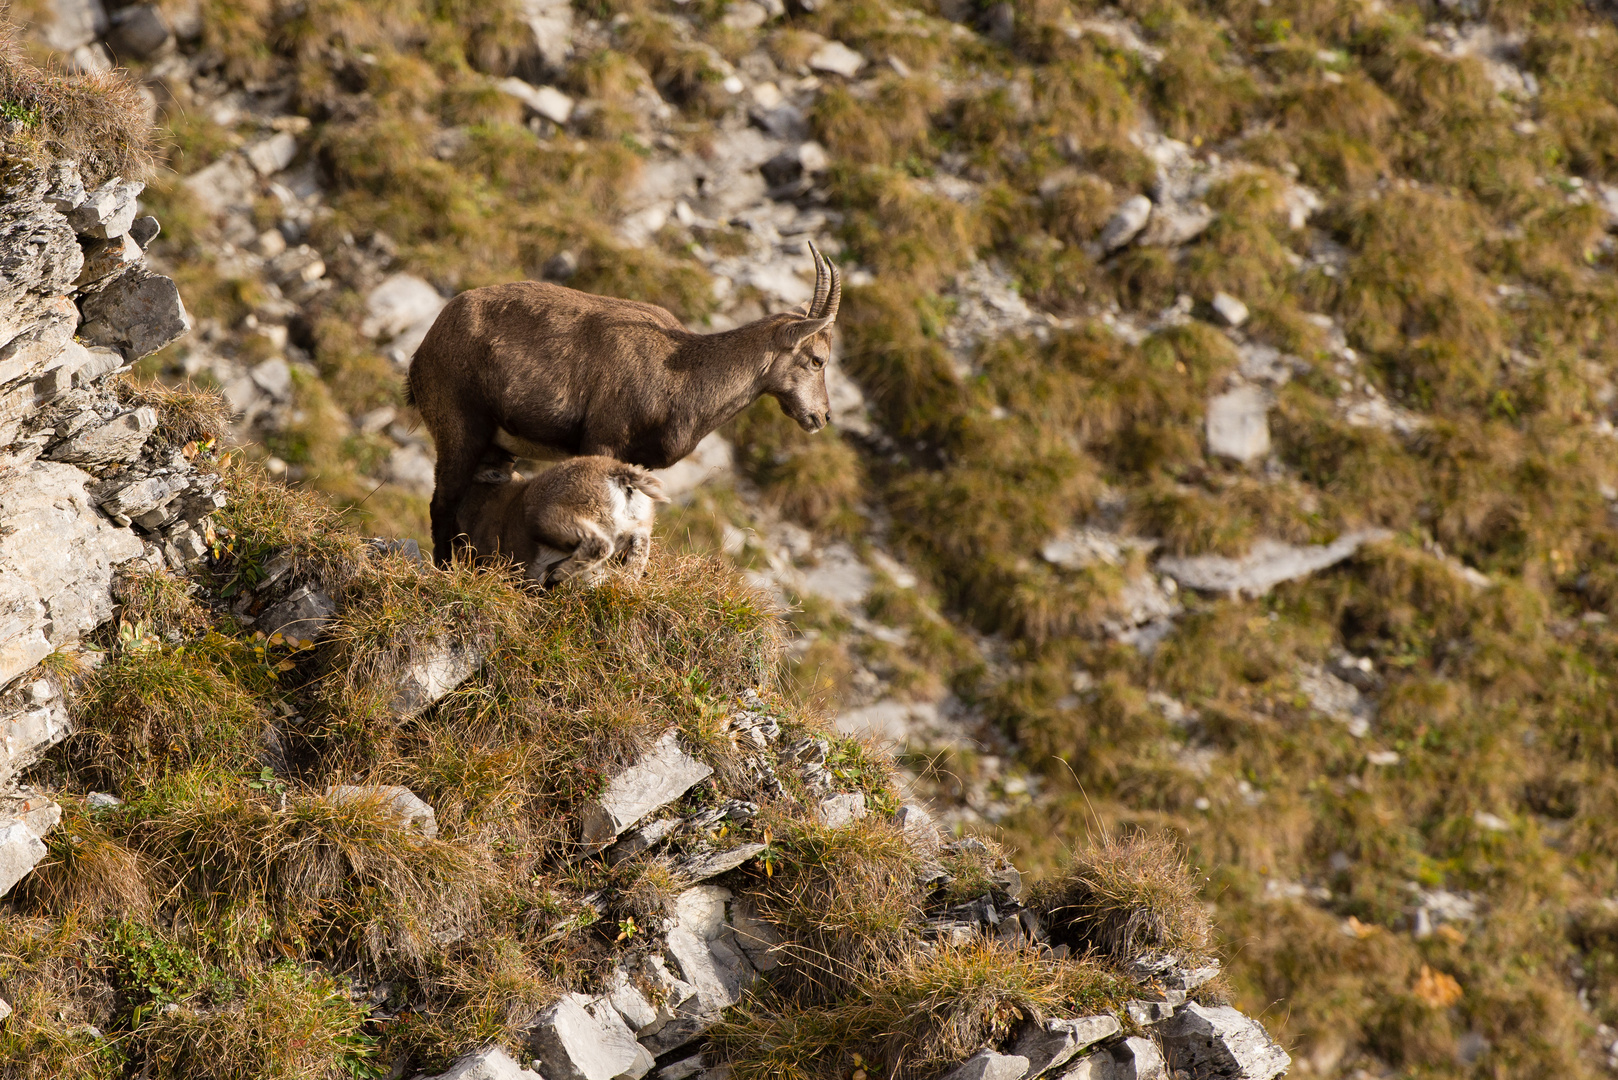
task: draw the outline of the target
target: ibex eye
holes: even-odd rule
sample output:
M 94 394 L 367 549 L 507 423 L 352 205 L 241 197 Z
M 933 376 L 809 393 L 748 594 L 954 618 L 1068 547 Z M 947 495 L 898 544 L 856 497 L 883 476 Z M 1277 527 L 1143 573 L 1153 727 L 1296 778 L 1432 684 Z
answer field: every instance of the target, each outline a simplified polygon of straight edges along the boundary
M 825 360 L 815 356 L 811 361 L 812 367 L 816 369 L 824 368 Z

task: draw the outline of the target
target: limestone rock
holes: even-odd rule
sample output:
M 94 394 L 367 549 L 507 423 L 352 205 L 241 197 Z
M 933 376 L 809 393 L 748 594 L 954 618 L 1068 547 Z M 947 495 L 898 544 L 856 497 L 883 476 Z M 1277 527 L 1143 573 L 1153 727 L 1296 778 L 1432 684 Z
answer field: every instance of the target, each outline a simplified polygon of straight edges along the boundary
M 593 850 L 600 850 L 645 815 L 678 798 L 694 785 L 712 774 L 712 769 L 681 751 L 672 729 L 631 766 L 612 780 L 599 798 L 586 806 L 583 812 L 583 841 Z
M 756 974 L 741 951 L 733 943 L 734 939 L 725 920 L 726 903 L 733 897 L 729 890 L 714 886 L 697 886 L 679 893 L 671 904 L 671 924 L 666 937 L 667 952 L 694 993 L 679 1009 L 677 1018 L 642 1043 L 658 1055 L 685 1044 L 715 1022 L 722 1011 L 739 1001 L 742 993 Z
M 545 1080 L 539 1074 L 518 1064 L 500 1047 L 490 1047 L 463 1056 L 455 1061 L 445 1072 L 434 1078 L 419 1076 L 417 1080 Z
M 781 963 L 776 954 L 783 941 L 775 926 L 757 914 L 750 903 L 742 899 L 736 899 L 731 905 L 731 925 L 736 943 L 742 950 L 752 967 L 763 974 L 774 969 Z
M 324 634 L 335 613 L 336 605 L 328 595 L 311 585 L 305 584 L 296 588 L 281 602 L 271 607 L 257 617 L 256 626 L 267 634 L 281 633 L 286 636 L 306 640 L 315 640 Z
M 1383 529 L 1366 529 L 1345 533 L 1330 544 L 1298 546 L 1267 538 L 1257 541 L 1247 555 L 1239 558 L 1211 555 L 1184 557 L 1167 557 L 1159 561 L 1158 569 L 1181 585 L 1206 592 L 1261 596 L 1281 582 L 1302 578 L 1349 558 L 1361 545 L 1386 538 L 1391 534 Z
M 128 359 L 135 360 L 161 349 L 190 331 L 191 323 L 174 282 L 137 265 L 129 268 L 83 299 L 81 308 L 85 322 L 80 329 L 81 335 L 96 344 L 120 347 Z
M 411 274 L 397 273 L 382 281 L 366 296 L 366 314 L 361 324 L 361 332 L 370 337 L 381 338 L 395 338 L 414 327 L 429 327 L 447 302 L 430 283 Z
M 680 861 L 674 868 L 674 877 L 686 881 L 701 881 L 735 869 L 756 856 L 766 848 L 765 844 L 755 842 L 741 844 L 729 849 L 696 854 Z
M 1029 1072 L 1030 1062 L 1028 1058 L 1016 1055 L 1005 1055 L 984 1048 L 944 1075 L 940 1080 L 1021 1080 Z
M 152 56 L 173 43 L 173 34 L 158 5 L 143 4 L 119 9 L 111 18 L 111 29 L 107 37 L 107 43 L 118 57 L 139 59 Z
M 921 805 L 907 804 L 899 808 L 894 815 L 894 823 L 898 825 L 905 840 L 914 849 L 925 854 L 933 853 L 942 841 L 940 830 L 930 814 Z
M 74 730 L 71 718 L 62 697 L 47 680 L 37 680 L 20 698 L 0 707 L 0 785 L 8 785 L 23 771 L 39 760 L 45 752 L 65 738 Z
M 161 225 L 155 217 L 148 215 L 136 219 L 131 225 L 127 235 L 135 241 L 143 251 L 147 248 L 151 241 L 157 237 L 161 230 Z
M 144 254 L 140 245 L 127 233 L 112 239 L 93 243 L 85 249 L 85 259 L 75 284 L 82 287 L 103 280 L 142 260 Z
M 1035 1075 L 1064 1064 L 1094 1044 L 1119 1032 L 1121 1026 L 1117 1018 L 1108 1014 L 1072 1019 L 1048 1019 L 1041 1024 L 1031 1025 L 1013 1047 L 1013 1053 L 1027 1059 L 1029 1074 Z
M 46 456 L 52 460 L 91 465 L 130 461 L 137 457 L 157 426 L 157 414 L 151 407 L 144 406 L 119 413 L 103 422 L 88 425 L 53 447 Z
M 375 804 L 389 816 L 397 820 L 402 828 L 415 831 L 429 839 L 434 839 L 438 834 L 435 810 L 407 788 L 395 785 L 335 785 L 327 789 L 325 796 L 327 800 L 338 805 Z
M 248 162 L 259 175 L 268 176 L 286 169 L 296 157 L 297 145 L 295 137 L 289 132 L 278 132 L 269 137 L 246 147 L 243 152 Z
M 529 1045 L 547 1080 L 611 1080 L 631 1070 L 646 1053 L 619 1020 L 616 1029 L 602 1023 L 583 1006 L 591 999 L 569 994 L 536 1016 L 529 1030 Z
M 319 280 L 326 274 L 326 265 L 320 253 L 308 244 L 301 244 L 284 251 L 268 261 L 265 268 L 267 273 L 283 287 L 293 288 Z
M 0 797 L 0 821 L 9 819 L 20 821 L 42 840 L 61 820 L 61 807 L 44 794 L 29 788 L 22 788 Z
M 38 836 L 22 820 L 13 819 L 0 822 L 0 896 L 6 895 L 47 853 L 47 848 Z
M 7 526 L 0 534 L 0 686 L 32 667 L 58 646 L 70 643 L 111 616 L 113 605 L 110 588 L 114 566 L 143 554 L 144 546 L 133 533 L 116 527 L 95 511 L 85 487 L 91 477 L 69 464 L 35 461 L 0 474 L 0 518 Z
M 1290 1055 L 1270 1038 L 1263 1025 L 1228 1006 L 1207 1007 L 1191 1002 L 1182 1007 L 1173 1018 L 1157 1026 L 1156 1030 L 1172 1068 L 1186 1071 L 1197 1077 L 1255 1080 L 1269 1080 L 1285 1071 L 1291 1064 Z
M 40 35 L 50 48 L 62 53 L 69 53 L 100 38 L 108 28 L 108 18 L 101 0 L 50 0 L 45 6 L 47 14 L 40 21 Z
M 154 512 L 157 516 L 150 527 L 156 527 L 165 524 L 170 515 L 168 505 L 191 486 L 189 479 L 182 475 L 170 474 L 149 476 L 125 483 L 116 478 L 94 488 L 95 497 L 103 512 L 120 525 L 128 525 L 136 519 L 142 519 L 143 528 Z
M 229 211 L 244 212 L 250 211 L 258 189 L 257 177 L 246 161 L 238 155 L 229 154 L 185 179 L 184 185 L 203 210 L 216 215 Z
M 1250 386 L 1241 386 L 1209 399 L 1206 417 L 1206 430 L 1209 453 L 1247 463 L 1268 455 L 1271 445 L 1267 420 L 1268 400 L 1263 391 Z
M 1144 229 L 1151 215 L 1153 203 L 1145 195 L 1136 195 L 1122 203 L 1102 229 L 1099 239 L 1103 251 L 1112 252 L 1126 245 Z
M 573 24 L 573 9 L 569 0 L 517 0 L 517 14 L 528 26 L 533 36 L 534 47 L 544 65 L 550 69 L 562 69 L 572 52 Z
M 496 83 L 496 88 L 519 101 L 531 112 L 559 125 L 566 124 L 574 109 L 574 102 L 572 98 L 551 86 L 535 86 L 515 77 L 507 77 Z
M 1149 246 L 1177 247 L 1194 240 L 1209 228 L 1215 216 L 1212 210 L 1202 203 L 1177 204 L 1154 204 L 1147 224 L 1136 240 L 1138 244 Z
M 20 303 L 28 293 L 52 296 L 67 292 L 82 268 L 83 256 L 73 230 L 63 218 L 37 202 L 14 201 L 8 204 L 0 203 L 0 341 L 8 342 L 35 319 Z
M 135 219 L 137 208 L 137 198 L 144 189 L 145 183 L 114 178 L 87 195 L 85 200 L 66 215 L 69 226 L 79 235 L 102 239 L 113 239 L 125 234 Z
M 4 999 L 0 999 L 0 1022 L 2 1022 L 10 1016 L 13 1010 L 11 1006 Z
M 70 343 L 79 321 L 78 308 L 66 295 L 47 298 L 35 311 L 35 319 L 0 348 L 0 386 L 42 369 Z
M 57 161 L 50 167 L 47 188 L 43 195 L 44 201 L 64 215 L 79 205 L 87 198 L 87 192 L 76 163 L 69 161 Z
M 866 802 L 863 793 L 853 792 L 841 794 L 822 800 L 817 808 L 817 816 L 821 824 L 829 828 L 843 828 L 863 818 L 866 814 Z
M 433 641 L 417 651 L 401 677 L 390 707 L 394 715 L 403 718 L 415 716 L 442 698 L 464 682 L 476 671 L 483 658 L 481 651 L 474 646 L 451 642 Z
M 1216 292 L 1210 304 L 1215 312 L 1226 325 L 1234 328 L 1243 325 L 1250 316 L 1249 308 L 1239 299 L 1225 292 Z
M 838 41 L 829 41 L 819 47 L 810 55 L 808 63 L 811 70 L 839 75 L 845 78 L 853 78 L 866 65 L 866 59 L 861 54 Z

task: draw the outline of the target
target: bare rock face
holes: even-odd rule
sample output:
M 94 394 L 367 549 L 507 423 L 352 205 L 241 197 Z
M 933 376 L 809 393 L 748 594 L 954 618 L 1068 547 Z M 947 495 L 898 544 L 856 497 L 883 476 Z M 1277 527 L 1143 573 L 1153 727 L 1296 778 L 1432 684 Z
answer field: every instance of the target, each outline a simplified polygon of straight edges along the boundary
M 191 324 L 174 281 L 136 265 L 128 268 L 81 302 L 84 323 L 80 331 L 83 336 L 97 344 L 120 347 L 129 360 L 139 359 L 164 347 L 190 331 Z
M 434 1078 L 420 1077 L 417 1080 L 543 1080 L 540 1074 L 523 1067 L 498 1047 L 488 1047 L 457 1059 L 445 1072 Z
M 983 1049 L 946 1074 L 943 1080 L 1020 1080 L 1029 1073 L 1030 1065 L 1029 1059 L 1016 1055 L 1003 1055 L 989 1049 Z
M 115 566 L 143 554 L 143 544 L 132 532 L 118 528 L 96 510 L 85 488 L 91 477 L 69 464 L 37 461 L 0 475 L 0 519 L 6 526 L 0 533 L 0 685 L 36 664 L 58 646 L 74 641 L 112 615 L 111 579 Z
M 694 785 L 712 774 L 712 769 L 679 750 L 675 732 L 670 731 L 631 767 L 613 779 L 599 799 L 586 807 L 583 813 L 583 841 L 593 849 L 599 850 L 646 815 L 681 796 Z
M 592 1000 L 581 995 L 568 995 L 537 1015 L 530 1029 L 529 1045 L 548 1080 L 610 1080 L 627 1074 L 637 1079 L 651 1069 L 652 1059 L 610 1007 L 592 1012 L 586 1007 Z
M 414 716 L 438 701 L 468 679 L 477 669 L 483 658 L 481 652 L 474 647 L 451 643 L 433 642 L 419 652 L 401 677 L 398 689 L 391 703 L 393 714 L 402 717 Z
M 1267 420 L 1268 400 L 1262 390 L 1249 386 L 1241 386 L 1208 400 L 1206 417 L 1206 431 L 1209 453 L 1246 463 L 1265 457 L 1270 452 L 1271 442 Z
M 1239 558 L 1211 555 L 1163 558 L 1157 568 L 1183 586 L 1206 592 L 1262 596 L 1279 583 L 1304 577 L 1349 558 L 1364 544 L 1386 538 L 1390 533 L 1379 528 L 1347 532 L 1331 543 L 1324 545 L 1293 545 L 1270 539 L 1259 539 L 1247 555 Z
M 45 752 L 72 732 L 73 725 L 62 696 L 49 679 L 38 679 L 7 695 L 0 707 L 0 787 L 10 785 L 21 772 L 38 761 Z
M 24 309 L 18 305 L 28 294 L 53 295 L 67 292 L 82 269 L 83 256 L 73 230 L 59 213 L 42 213 L 46 208 L 36 197 L 0 205 L 0 342 L 7 343 L 32 320 L 27 318 L 18 326 L 13 321 Z
M 1173 1017 L 1156 1028 L 1171 1067 L 1198 1077 L 1252 1080 L 1269 1080 L 1288 1069 L 1292 1061 L 1286 1051 L 1272 1040 L 1261 1024 L 1228 1006 L 1208 1007 L 1188 1002 Z
M 13 819 L 0 822 L 0 896 L 5 896 L 47 853 L 47 849 L 38 835 L 22 820 Z
M 1030 1027 L 1016 1043 L 1013 1052 L 1029 1061 L 1028 1072 L 1035 1075 L 1063 1065 L 1096 1043 L 1117 1034 L 1121 1027 L 1117 1018 L 1109 1014 L 1071 1019 L 1050 1019 Z

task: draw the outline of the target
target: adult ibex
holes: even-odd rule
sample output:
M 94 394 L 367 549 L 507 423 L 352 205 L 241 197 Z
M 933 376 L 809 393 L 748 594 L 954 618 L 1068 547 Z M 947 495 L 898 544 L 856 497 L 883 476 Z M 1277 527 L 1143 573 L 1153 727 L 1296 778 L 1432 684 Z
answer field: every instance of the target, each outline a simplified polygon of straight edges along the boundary
M 543 586 L 579 578 L 592 585 L 600 583 L 613 561 L 622 562 L 629 577 L 640 578 L 649 559 L 655 503 L 668 501 L 657 478 L 643 468 L 601 456 L 582 456 L 554 465 L 531 479 L 517 480 L 495 469 L 493 479 L 480 474 L 469 487 L 457 509 L 457 525 L 474 557 L 485 559 L 508 557 L 524 569 L 525 576 Z
M 497 445 L 513 454 L 542 460 L 575 455 L 603 455 L 650 468 L 665 468 L 689 454 L 699 441 L 765 393 L 776 397 L 785 413 L 811 433 L 825 427 L 830 413 L 824 374 L 842 283 L 837 269 L 811 244 L 817 275 L 814 296 L 805 313 L 777 313 L 732 330 L 705 335 L 688 332 L 667 309 L 650 304 L 593 295 L 548 283 L 518 282 L 465 291 L 445 306 L 415 353 L 409 373 L 407 399 L 418 408 L 436 444 L 437 458 L 431 513 L 435 562 L 447 563 L 457 531 L 456 508 L 486 453 Z

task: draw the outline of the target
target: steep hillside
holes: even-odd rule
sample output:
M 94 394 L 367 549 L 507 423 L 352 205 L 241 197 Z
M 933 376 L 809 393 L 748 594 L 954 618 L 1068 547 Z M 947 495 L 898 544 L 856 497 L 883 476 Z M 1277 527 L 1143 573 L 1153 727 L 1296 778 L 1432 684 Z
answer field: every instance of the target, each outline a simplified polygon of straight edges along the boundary
M 723 1080 L 727 1077 L 839 1078 L 872 1068 L 894 1077 L 1168 1077 L 1174 1070 L 1272 1080 L 1290 1061 L 1259 1024 L 1226 1004 L 1210 925 L 1171 837 L 1107 839 L 1031 889 L 994 844 L 946 835 L 896 784 L 890 759 L 782 693 L 783 623 L 768 598 L 715 557 L 662 554 L 644 575 L 539 592 L 502 569 L 425 566 L 414 541 L 361 539 L 316 495 L 291 489 L 221 444 L 231 412 L 220 395 L 132 379 L 128 368 L 192 329 L 175 283 L 146 264 L 160 221 L 138 214 L 147 135 L 138 101 L 124 77 L 40 71 L 8 48 L 0 59 L 13 113 L 0 153 L 0 887 L 0 1076 L 60 1080 L 327 1080 L 436 1073 L 454 1080 Z M 92 147 L 83 167 L 62 153 Z
M 326 498 L 364 532 L 422 537 L 432 452 L 399 396 L 402 364 L 444 297 L 478 284 L 531 276 L 665 304 L 695 327 L 720 328 L 808 298 L 808 238 L 838 258 L 847 275 L 831 430 L 811 438 L 760 402 L 682 469 L 688 500 L 661 525 L 665 547 L 721 557 L 794 604 L 793 689 L 832 706 L 840 729 L 903 743 L 913 788 L 961 833 L 997 836 L 1026 868 L 1053 868 L 1083 837 L 1171 829 L 1200 866 L 1235 997 L 1318 1075 L 1595 1075 L 1618 1038 L 1612 813 L 1610 556 L 1618 541 L 1612 373 L 1618 316 L 1618 31 L 1608 10 L 1579 4 L 1139 0 L 1108 8 L 1075 3 L 732 2 L 204 3 L 119 8 L 35 3 L 36 37 L 88 70 L 113 54 L 145 78 L 169 142 L 145 201 L 165 223 L 152 257 L 173 270 L 199 327 L 144 370 L 223 388 L 248 456 Z

